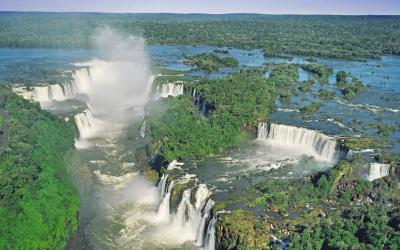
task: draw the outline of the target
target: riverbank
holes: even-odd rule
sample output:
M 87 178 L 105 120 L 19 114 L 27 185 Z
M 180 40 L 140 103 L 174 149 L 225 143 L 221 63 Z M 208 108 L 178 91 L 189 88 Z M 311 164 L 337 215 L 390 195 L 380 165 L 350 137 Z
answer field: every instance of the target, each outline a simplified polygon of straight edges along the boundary
M 30 102 L 12 93 L 11 89 L 1 86 L 1 90 L 0 108 L 9 114 L 9 143 L 0 156 L 0 173 L 1 177 L 0 200 L 1 205 L 0 210 L 0 248 L 28 249 L 32 248 L 41 249 L 64 249 L 70 236 L 77 230 L 78 224 L 77 217 L 79 210 L 79 198 L 69 179 L 66 162 L 71 155 L 70 153 L 74 148 L 75 129 L 73 123 L 67 123 L 45 111 L 42 111 L 38 105 Z

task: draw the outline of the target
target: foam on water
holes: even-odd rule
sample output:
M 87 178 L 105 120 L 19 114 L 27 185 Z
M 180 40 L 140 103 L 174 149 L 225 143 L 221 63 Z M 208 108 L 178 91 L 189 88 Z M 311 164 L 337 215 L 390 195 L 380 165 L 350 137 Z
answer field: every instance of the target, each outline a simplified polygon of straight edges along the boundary
M 333 161 L 337 160 L 337 144 L 335 140 L 319 132 L 303 128 L 298 127 L 272 123 L 268 124 L 264 123 L 260 123 L 258 127 L 258 134 L 257 139 L 269 145 L 286 149 L 298 154 L 302 154 L 315 157 L 317 160 L 333 162 Z

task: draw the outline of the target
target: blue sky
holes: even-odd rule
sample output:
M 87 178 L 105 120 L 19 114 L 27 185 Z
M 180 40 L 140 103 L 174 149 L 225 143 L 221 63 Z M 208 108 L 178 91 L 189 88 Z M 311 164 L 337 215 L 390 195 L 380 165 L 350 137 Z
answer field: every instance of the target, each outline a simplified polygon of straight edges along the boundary
M 95 12 L 120 12 L 143 13 L 149 12 L 190 13 L 258 13 L 281 14 L 343 14 L 347 15 L 352 14 L 358 15 L 363 14 L 383 14 L 400 15 L 400 0 L 298 0 L 195 0 L 146 0 L 142 1 L 136 0 L 0 0 L 0 10 L 5 11 L 28 11 Z

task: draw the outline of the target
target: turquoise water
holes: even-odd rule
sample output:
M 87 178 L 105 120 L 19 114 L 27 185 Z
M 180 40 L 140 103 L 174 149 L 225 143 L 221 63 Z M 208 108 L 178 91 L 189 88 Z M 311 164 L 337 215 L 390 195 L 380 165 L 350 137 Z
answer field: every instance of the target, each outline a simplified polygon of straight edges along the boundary
M 308 128 L 320 130 L 331 135 L 358 135 L 357 129 L 371 136 L 376 136 L 376 129 L 362 130 L 363 125 L 382 123 L 394 126 L 399 130 L 400 112 L 400 56 L 384 56 L 381 60 L 353 61 L 333 59 L 317 59 L 317 63 L 331 67 L 334 71 L 327 85 L 314 84 L 311 93 L 302 93 L 298 96 L 292 98 L 292 102 L 288 104 L 276 103 L 279 109 L 287 112 L 279 111 L 272 114 L 269 119 L 276 122 L 303 126 Z M 34 85 L 55 80 L 47 75 L 63 74 L 74 69 L 74 63 L 91 59 L 96 55 L 96 51 L 88 49 L 16 49 L 0 48 L 0 81 L 6 84 L 17 83 Z M 206 52 L 211 52 L 217 49 L 229 51 L 228 55 L 220 52 L 220 56 L 234 56 L 239 62 L 240 67 L 261 67 L 266 63 L 277 63 L 281 62 L 294 63 L 308 63 L 304 57 L 296 57 L 292 59 L 272 58 L 264 58 L 262 50 L 252 50 L 248 51 L 234 48 L 202 46 L 151 45 L 147 48 L 153 65 L 169 69 L 182 70 L 191 70 L 190 66 L 184 64 L 185 57 Z M 335 72 L 343 70 L 362 80 L 367 87 L 365 91 L 356 97 L 350 102 L 344 101 L 339 90 L 335 85 Z M 301 107 L 313 101 L 320 101 L 322 105 L 319 111 L 305 119 L 296 111 Z M 322 87 L 336 92 L 338 98 L 329 101 L 318 99 L 318 91 Z M 221 71 L 210 74 L 201 71 L 188 74 L 205 77 L 221 77 L 233 71 L 232 69 L 221 69 Z M 299 73 L 299 81 L 305 81 L 311 76 L 300 68 Z M 394 131 L 388 138 L 396 141 L 400 134 Z M 399 152 L 400 145 L 396 142 L 394 149 Z M 354 128 L 350 128 L 356 119 L 357 124 Z
M 270 119 L 276 122 L 302 126 L 313 129 L 320 130 L 331 135 L 357 135 L 361 132 L 375 137 L 377 129 L 361 129 L 366 125 L 379 123 L 394 126 L 399 130 L 400 112 L 400 56 L 384 56 L 381 60 L 353 61 L 333 59 L 317 59 L 317 63 L 331 67 L 334 71 L 327 85 L 315 84 L 310 93 L 302 93 L 292 98 L 292 102 L 288 104 L 277 102 L 278 111 L 270 115 Z M 48 75 L 61 75 L 75 68 L 74 63 L 92 59 L 96 54 L 96 50 L 84 49 L 15 49 L 1 48 L 0 53 L 0 81 L 5 84 L 25 84 L 34 85 L 39 83 L 54 82 L 56 78 Z M 295 57 L 291 59 L 273 58 L 264 58 L 262 50 L 252 50 L 248 51 L 234 48 L 202 46 L 151 45 L 147 47 L 152 62 L 154 66 L 178 70 L 191 70 L 190 66 L 184 64 L 185 57 L 206 52 L 211 52 L 217 49 L 226 51 L 230 53 L 220 53 L 221 56 L 234 56 L 239 62 L 239 67 L 261 67 L 267 63 L 277 63 L 281 62 L 294 63 L 308 63 L 304 57 Z M 344 101 L 339 90 L 335 85 L 335 72 L 343 70 L 362 80 L 367 87 L 365 91 L 356 97 L 350 102 Z M 304 118 L 297 112 L 299 108 L 312 102 L 317 101 L 322 103 L 320 110 L 308 117 Z M 234 69 L 222 69 L 218 72 L 210 74 L 201 71 L 189 73 L 189 75 L 208 77 L 220 77 L 232 72 Z M 318 91 L 321 87 L 335 92 L 338 97 L 333 100 L 321 100 L 318 96 Z M 398 142 L 399 132 L 394 132 L 388 137 L 396 142 L 393 150 L 400 151 L 400 146 Z M 299 81 L 305 81 L 311 76 L 300 68 L 299 73 Z

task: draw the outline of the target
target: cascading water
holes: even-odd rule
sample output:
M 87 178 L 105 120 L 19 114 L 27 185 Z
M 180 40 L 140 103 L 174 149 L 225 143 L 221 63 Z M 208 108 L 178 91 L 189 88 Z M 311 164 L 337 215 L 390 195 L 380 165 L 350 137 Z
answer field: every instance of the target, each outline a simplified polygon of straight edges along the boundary
M 146 121 L 143 121 L 143 122 L 140 129 L 140 137 L 144 138 L 145 137 L 146 127 Z
M 163 236 L 165 238 L 163 242 L 169 242 L 171 239 L 183 242 L 193 242 L 196 246 L 200 247 L 205 245 L 206 233 L 212 222 L 210 218 L 214 204 L 213 200 L 209 199 L 210 192 L 205 184 L 201 184 L 194 188 L 187 189 L 183 192 L 175 213 L 170 210 L 171 203 L 170 201 L 173 190 L 175 186 L 186 182 L 183 178 L 176 181 L 172 181 L 168 186 L 168 189 L 162 197 L 156 213 L 154 215 L 146 216 L 147 220 L 157 227 L 159 226 L 166 231 Z M 163 189 L 166 185 L 167 175 L 163 175 L 157 187 L 161 195 L 163 193 Z M 192 196 L 193 190 L 196 190 L 194 197 L 193 201 Z
M 201 113 L 205 116 L 209 115 L 208 114 L 208 111 L 207 102 L 203 100 L 202 99 L 200 95 L 194 89 L 193 93 L 194 103 L 198 108 Z
M 193 220 L 196 210 L 195 212 L 194 208 L 190 202 L 191 194 L 192 189 L 188 189 L 183 192 L 181 201 L 177 209 L 177 212 L 175 216 L 175 223 L 179 226 L 184 227 Z
M 51 102 L 56 101 L 64 101 L 68 99 L 74 98 L 79 92 L 74 83 L 67 83 L 63 84 L 56 84 L 45 86 L 36 86 L 32 88 L 29 92 L 22 88 L 16 89 L 16 92 L 25 98 L 30 100 L 39 102 L 42 108 L 46 108 Z
M 164 197 L 165 193 L 166 186 L 168 177 L 170 175 L 166 174 L 163 174 L 157 186 L 157 188 L 159 192 L 160 196 L 160 200 L 161 199 Z
M 218 219 L 216 215 L 214 215 L 209 224 L 207 228 L 207 232 L 205 241 L 204 245 L 204 249 L 207 250 L 214 250 L 215 248 L 215 243 L 216 225 Z
M 211 214 L 211 210 L 215 203 L 213 200 L 209 199 L 207 202 L 205 208 L 204 206 L 204 211 L 200 221 L 199 230 L 197 238 L 196 245 L 200 247 L 205 245 L 205 237 L 207 232 L 205 232 L 205 231 L 207 227 L 206 223 L 209 218 Z
M 176 160 L 174 160 L 168 164 L 167 169 L 167 170 L 180 169 L 181 169 L 180 165 L 181 167 L 184 163 L 179 162 Z
M 188 183 L 180 179 L 168 183 L 169 174 L 163 175 L 156 187 L 142 177 L 133 169 L 122 162 L 124 152 L 118 143 L 119 133 L 110 133 L 115 130 L 122 131 L 130 121 L 139 121 L 143 118 L 144 106 L 148 100 L 154 78 L 150 74 L 150 69 L 143 39 L 128 37 L 119 37 L 108 30 L 97 39 L 102 51 L 107 53 L 103 58 L 75 64 L 79 68 L 73 71 L 73 82 L 63 85 L 52 85 L 36 88 L 28 94 L 22 94 L 43 104 L 75 98 L 86 101 L 87 109 L 74 116 L 80 135 L 75 145 L 79 149 L 97 145 L 89 150 L 77 150 L 85 156 L 82 169 L 92 171 L 94 178 L 99 180 L 86 185 L 92 185 L 89 192 L 82 191 L 82 230 L 90 245 L 100 249 L 140 249 L 144 246 L 150 245 L 156 248 L 182 245 L 188 242 L 202 246 L 211 244 L 203 242 L 206 234 L 216 223 L 210 219 L 214 202 L 209 198 L 210 192 L 205 185 L 201 184 L 182 193 L 182 198 L 175 213 L 171 208 L 171 196 L 176 183 Z M 164 96 L 183 94 L 183 84 L 176 84 L 163 86 L 160 93 Z M 182 163 L 174 162 L 173 168 L 177 168 Z M 143 123 L 141 134 L 144 137 L 145 123 Z M 96 170 L 92 170 L 87 166 L 94 166 Z M 116 232 L 114 228 L 123 228 Z
M 100 120 L 95 118 L 92 113 L 89 109 L 87 109 L 82 113 L 78 113 L 80 114 L 75 115 L 75 122 L 78 128 L 80 134 L 80 138 L 82 139 L 86 139 L 92 137 L 96 134 L 96 132 L 100 130 L 100 125 L 101 127 L 102 121 Z
M 156 217 L 158 222 L 169 222 L 170 218 L 170 201 L 171 193 L 175 183 L 172 180 L 168 187 L 168 189 L 166 193 L 162 199 L 160 204 L 158 208 L 157 216 Z
M 389 175 L 390 165 L 388 164 L 374 163 L 370 163 L 369 170 L 369 172 L 366 177 L 367 180 L 372 181 Z
M 315 157 L 317 160 L 328 161 L 335 161 L 337 157 L 337 144 L 335 140 L 319 132 L 308 129 L 285 125 L 271 123 L 269 125 L 263 122 L 258 125 L 258 134 L 257 139 L 271 145 L 286 147 L 290 147 L 299 153 Z
M 184 85 L 178 82 L 174 83 L 167 83 L 162 85 L 161 88 L 158 85 L 157 88 L 158 96 L 164 98 L 168 97 L 169 96 L 175 97 L 183 94 L 184 90 Z

